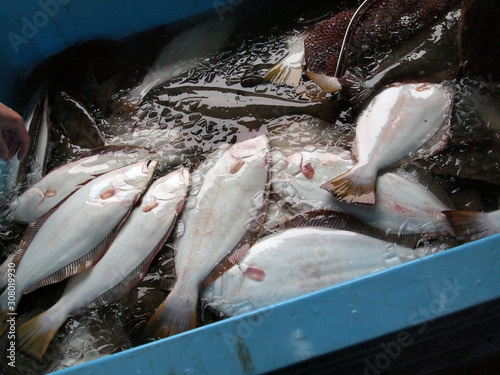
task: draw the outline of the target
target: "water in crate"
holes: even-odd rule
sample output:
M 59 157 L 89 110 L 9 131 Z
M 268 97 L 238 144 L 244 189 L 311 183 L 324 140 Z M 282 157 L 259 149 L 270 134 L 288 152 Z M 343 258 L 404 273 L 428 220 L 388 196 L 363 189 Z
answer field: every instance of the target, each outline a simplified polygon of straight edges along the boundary
M 499 123 L 497 72 L 490 67 L 488 83 L 472 57 L 461 71 L 459 56 L 475 56 L 467 47 L 467 33 L 462 33 L 462 55 L 455 40 L 462 25 L 460 1 L 450 0 L 433 9 L 429 2 L 408 1 L 409 8 L 422 6 L 425 19 L 380 29 L 374 37 L 366 26 L 387 9 L 378 5 L 355 13 L 356 1 L 284 4 L 261 7 L 254 1 L 244 2 L 230 11 L 159 27 L 121 40 L 91 40 L 72 47 L 42 62 L 26 80 L 19 98 L 34 144 L 25 162 L 11 161 L 6 168 L 0 228 L 1 259 L 0 275 L 6 298 L 1 313 L 7 313 L 9 287 L 13 282 L 12 269 L 19 270 L 20 285 L 25 283 L 27 263 L 46 279 L 60 281 L 26 293 L 17 307 L 16 326 L 18 353 L 15 369 L 2 362 L 2 374 L 46 373 L 114 353 L 140 344 L 401 264 L 499 231 Z M 117 220 L 118 229 L 101 237 L 97 257 L 81 259 L 78 268 L 50 247 L 39 248 L 47 262 L 34 262 L 32 244 L 47 238 L 58 241 L 66 227 L 50 225 L 65 210 L 81 215 L 92 222 Z M 122 218 L 90 218 L 84 212 L 106 212 L 136 179 L 127 175 L 105 186 L 98 183 L 115 170 L 134 163 L 150 164 L 149 159 L 158 164 L 148 190 L 135 194 Z M 156 191 L 161 178 L 183 175 L 183 182 Z M 395 7 L 387 21 L 405 20 L 406 10 Z M 98 199 L 74 201 L 85 186 Z M 0 345 L 8 349 L 10 327 L 4 323 Z M 166 205 L 170 210 L 162 228 L 157 212 Z M 119 250 L 134 251 L 135 259 L 120 260 Z M 80 219 L 76 230 L 86 234 L 90 226 Z M 97 291 L 103 277 L 113 283 Z M 39 136 L 48 120 L 48 138 Z M 343 45 L 345 32 L 352 37 Z M 401 32 L 393 39 L 393 27 Z

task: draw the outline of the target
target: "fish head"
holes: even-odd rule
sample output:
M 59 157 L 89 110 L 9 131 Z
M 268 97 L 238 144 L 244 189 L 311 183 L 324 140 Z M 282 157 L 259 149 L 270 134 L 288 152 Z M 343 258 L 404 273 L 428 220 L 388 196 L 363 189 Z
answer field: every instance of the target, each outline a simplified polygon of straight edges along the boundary
M 152 160 L 148 159 L 122 168 L 110 173 L 110 177 L 95 187 L 95 191 L 98 195 L 98 201 L 102 204 L 116 203 L 116 202 L 128 204 L 128 202 L 136 202 L 141 196 L 148 186 L 152 178 L 158 164 L 158 160 Z
M 261 135 L 245 141 L 234 144 L 231 148 L 231 155 L 236 159 L 242 159 L 256 155 L 262 152 L 267 152 L 269 146 L 268 144 L 268 140 L 266 135 Z
M 19 197 L 11 202 L 7 210 L 9 215 L 11 213 L 14 220 L 18 220 L 19 213 L 23 217 L 30 216 L 30 217 L 34 215 L 46 197 L 52 197 L 54 191 L 49 189 L 47 195 L 41 189 L 36 187 L 32 187 L 19 196 Z
M 148 185 L 153 176 L 158 164 L 157 160 L 148 159 L 137 163 L 123 169 L 123 173 L 118 174 L 116 180 L 120 181 L 121 189 L 126 190 L 141 190 L 145 189 Z
M 234 173 L 238 172 L 247 161 L 269 154 L 269 146 L 268 139 L 266 135 L 260 135 L 256 137 L 242 142 L 240 142 L 235 144 L 231 146 L 230 153 L 233 159 L 234 159 L 234 163 L 230 167 L 230 173 Z
M 148 190 L 143 199 L 142 208 L 143 212 L 149 212 L 155 210 L 156 212 L 165 209 L 170 209 L 171 207 L 170 203 L 177 201 L 182 203 L 187 195 L 187 191 L 190 183 L 190 174 L 188 169 L 182 167 L 155 181 Z

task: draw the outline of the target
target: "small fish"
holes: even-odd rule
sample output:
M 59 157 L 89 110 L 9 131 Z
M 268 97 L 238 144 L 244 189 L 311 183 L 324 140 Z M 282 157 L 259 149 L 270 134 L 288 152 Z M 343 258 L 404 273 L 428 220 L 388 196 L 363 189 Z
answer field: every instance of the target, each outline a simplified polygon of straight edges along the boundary
M 148 158 L 153 158 L 157 155 L 141 148 L 130 148 L 109 146 L 97 149 L 73 161 L 63 165 L 53 170 L 38 182 L 32 186 L 11 203 L 9 211 L 10 217 L 17 221 L 25 223 L 33 222 L 52 209 L 71 194 L 89 181 L 103 174 Z
M 47 95 L 43 103 L 41 120 L 36 137 L 33 156 L 31 163 L 31 171 L 28 175 L 28 187 L 39 181 L 45 174 L 49 148 L 49 134 L 51 126 L 49 101 Z
M 264 78 L 264 80 L 277 85 L 286 85 L 294 87 L 298 86 L 301 80 L 304 62 L 304 41 L 307 35 L 303 35 L 293 36 L 288 42 L 289 53 L 268 72 Z
M 352 169 L 324 184 L 321 187 L 334 195 L 337 199 L 352 203 L 371 205 L 375 204 L 375 197 L 376 179 L 380 170 L 407 161 L 430 156 L 440 151 L 446 144 L 449 137 L 450 117 L 453 101 L 453 90 L 447 86 L 439 84 L 418 83 L 420 84 L 405 84 L 389 86 L 373 98 L 365 109 L 360 114 L 356 122 L 356 132 L 353 150 L 357 163 Z
M 211 285 L 202 292 L 201 297 L 211 308 L 223 313 L 227 317 L 233 316 L 284 301 L 298 296 L 398 265 L 412 259 L 412 249 L 357 233 L 341 230 L 322 228 L 303 227 L 289 229 L 261 238 L 250 250 L 244 258 L 221 276 Z
M 16 292 L 13 299 L 6 289 L 0 297 L 0 327 L 5 328 L 6 313 L 15 311 L 23 293 L 28 293 L 40 287 L 55 283 L 92 266 L 104 253 L 131 209 L 147 188 L 158 163 L 157 161 L 147 160 L 102 175 L 80 189 L 60 205 L 54 213 L 31 224 L 21 242 L 20 248 L 25 251 L 16 269 Z
M 174 240 L 175 250 L 175 268 L 177 279 L 173 289 L 165 300 L 156 310 L 146 327 L 146 334 L 162 338 L 195 328 L 197 302 L 200 285 L 208 283 L 240 259 L 256 239 L 257 234 L 265 219 L 266 193 L 268 177 L 268 142 L 265 134 L 233 145 L 221 147 L 215 155 L 215 160 L 208 160 L 201 168 L 211 167 L 204 173 L 202 185 L 196 187 L 194 175 L 190 196 L 180 220 L 183 226 L 182 233 Z
M 189 184 L 189 172 L 183 167 L 153 182 L 141 200 L 141 204 L 134 208 L 107 251 L 95 266 L 71 277 L 62 296 L 57 303 L 48 310 L 19 327 L 18 333 L 19 347 L 24 351 L 38 358 L 42 357 L 57 331 L 69 315 L 75 316 L 115 301 L 139 282 L 146 273 L 152 260 L 170 235 L 179 213 L 183 208 Z
M 29 134 L 31 141 L 30 149 L 27 156 L 21 161 L 17 158 L 13 158 L 9 160 L 3 173 L 5 177 L 5 184 L 3 190 L 4 194 L 7 193 L 13 192 L 18 189 L 23 177 L 29 174 L 29 168 L 30 162 L 33 158 L 34 150 L 34 145 L 36 145 L 37 134 L 41 121 L 43 109 L 43 105 L 45 98 L 45 90 L 41 89 L 37 89 L 32 102 L 28 105 L 29 109 L 26 115 L 24 115 L 25 121 L 24 120 L 25 126 Z
M 424 233 L 428 236 L 436 234 L 451 234 L 452 230 L 442 211 L 453 209 L 453 204 L 446 194 L 433 179 L 431 175 L 419 169 L 409 167 L 399 170 L 382 174 L 377 179 L 375 197 L 376 204 L 372 206 L 350 204 L 337 200 L 329 193 L 319 187 L 334 175 L 340 175 L 354 166 L 355 162 L 350 153 L 342 149 L 329 148 L 328 152 L 316 150 L 311 152 L 303 151 L 294 153 L 286 158 L 280 151 L 273 151 L 272 156 L 273 164 L 277 166 L 272 168 L 272 189 L 281 197 L 280 202 L 289 205 L 292 210 L 306 211 L 313 209 L 329 209 L 350 214 L 384 231 L 400 234 L 409 234 Z M 304 164 L 310 166 L 304 174 Z M 280 164 L 285 166 L 279 169 Z
M 453 229 L 455 236 L 459 239 L 468 242 L 473 241 L 500 233 L 500 210 L 489 212 L 461 211 L 462 210 L 451 210 L 442 212 L 448 219 Z

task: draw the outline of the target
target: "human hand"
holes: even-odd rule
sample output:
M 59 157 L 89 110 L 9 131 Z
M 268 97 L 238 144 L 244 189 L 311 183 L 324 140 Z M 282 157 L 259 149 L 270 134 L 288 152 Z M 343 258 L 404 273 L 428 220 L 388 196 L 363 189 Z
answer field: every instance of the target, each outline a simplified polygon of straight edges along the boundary
M 23 118 L 15 111 L 1 103 L 0 104 L 0 159 L 9 160 L 18 152 L 18 159 L 21 160 L 25 157 L 29 149 L 30 139 L 29 135 L 25 127 Z

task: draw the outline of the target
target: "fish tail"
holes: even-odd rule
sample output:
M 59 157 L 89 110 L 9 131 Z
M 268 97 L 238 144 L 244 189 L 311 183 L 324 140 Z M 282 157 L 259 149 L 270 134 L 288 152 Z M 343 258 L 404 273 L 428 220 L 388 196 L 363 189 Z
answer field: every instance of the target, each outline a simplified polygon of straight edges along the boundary
M 196 327 L 196 323 L 197 293 L 193 296 L 185 294 L 180 295 L 174 288 L 170 294 L 157 309 L 146 325 L 145 332 L 147 336 L 158 338 L 163 338 L 187 331 Z
M 443 213 L 447 218 L 452 228 L 455 237 L 460 240 L 471 241 L 486 237 L 494 234 L 497 232 L 490 227 L 488 220 L 488 214 L 474 211 L 450 210 L 448 211 L 443 211 Z
M 375 199 L 376 179 L 377 175 L 372 173 L 364 166 L 356 167 L 356 166 L 343 174 L 327 182 L 321 186 L 321 188 L 331 193 L 336 199 L 350 203 L 361 204 L 373 206 L 375 203 Z
M 18 330 L 18 338 L 19 348 L 23 351 L 38 359 L 42 358 L 58 330 L 65 320 L 64 314 L 61 319 L 51 309 L 33 318 L 20 326 Z
M 270 82 L 276 85 L 285 85 L 294 87 L 298 86 L 301 80 L 303 71 L 302 67 L 298 67 L 290 66 L 285 59 L 274 65 L 264 78 L 265 81 Z
M 368 86 L 365 79 L 360 72 L 356 72 L 350 71 L 346 71 L 339 81 L 343 89 L 347 92 L 350 97 L 350 100 L 355 106 L 360 107 L 374 94 L 375 90 L 374 88 Z

